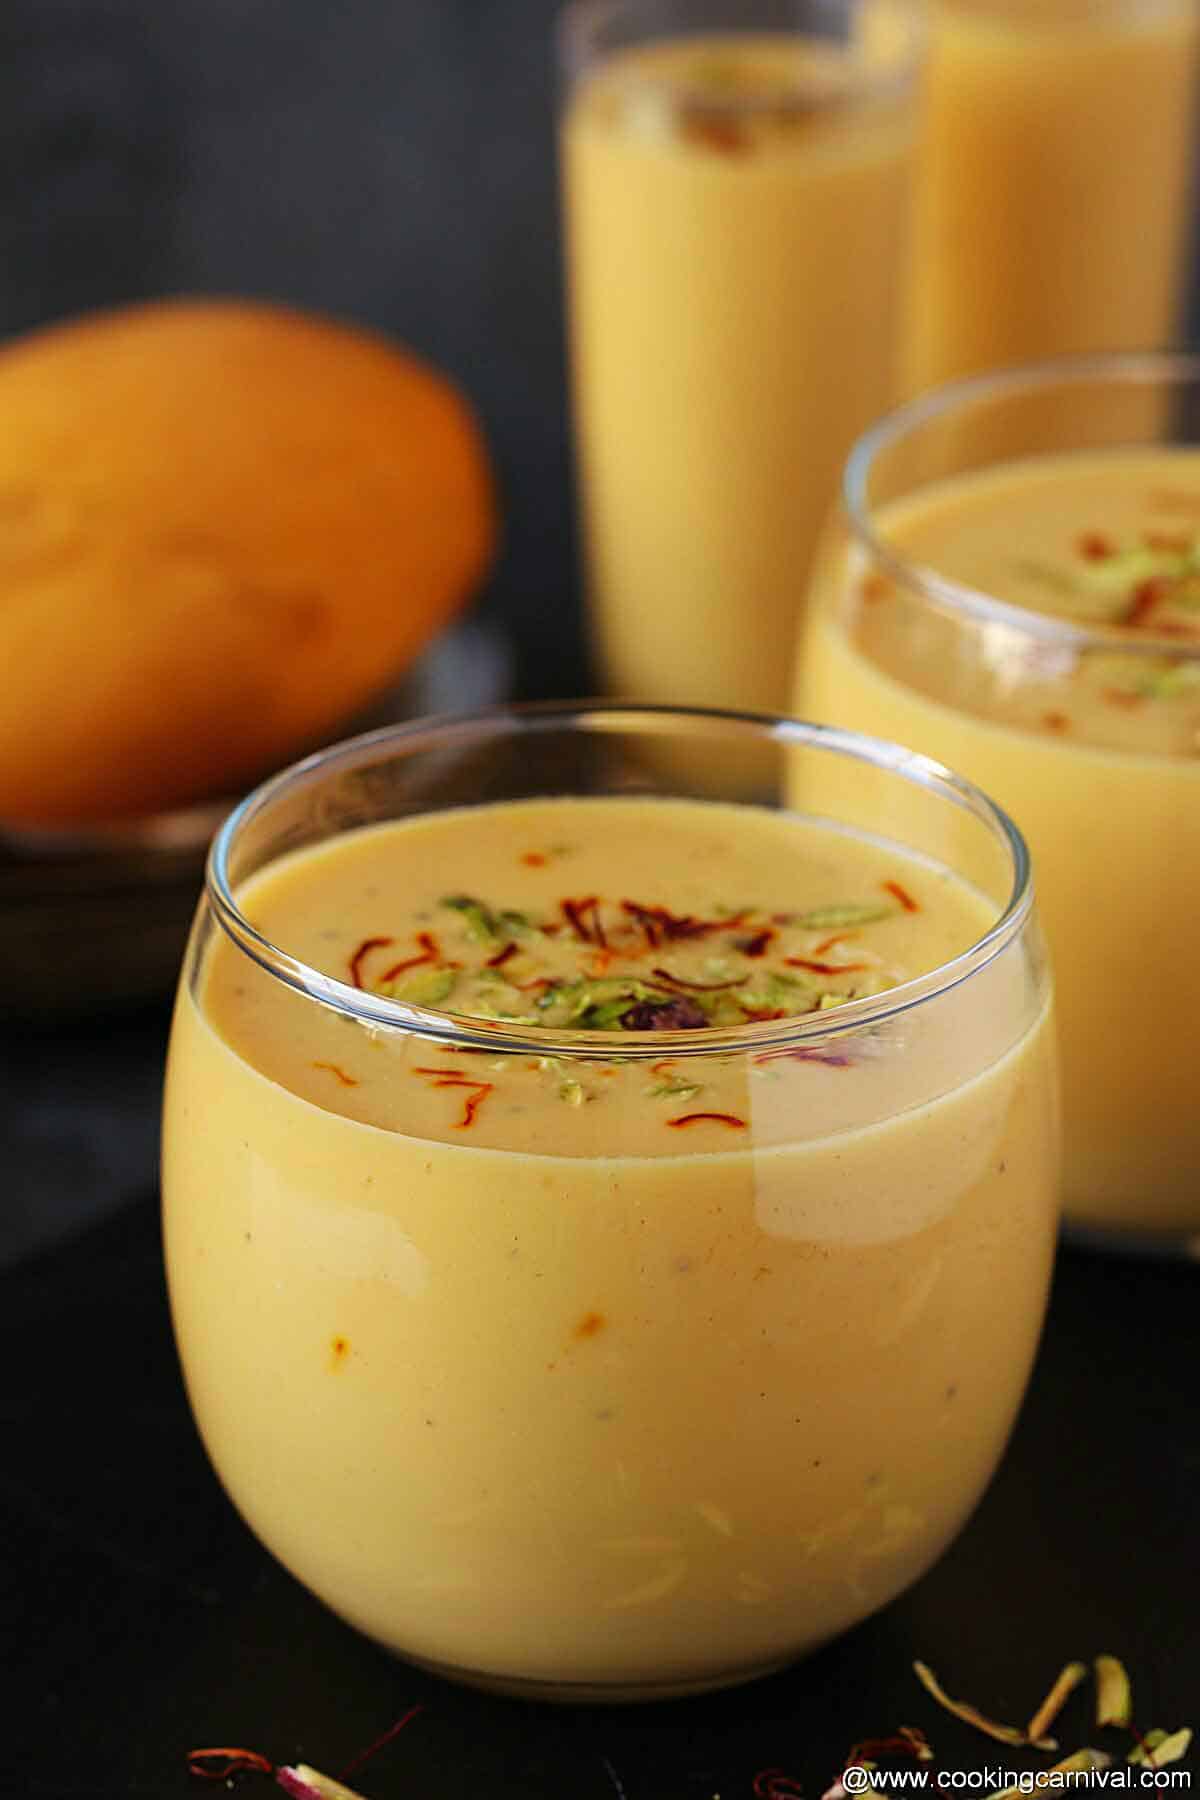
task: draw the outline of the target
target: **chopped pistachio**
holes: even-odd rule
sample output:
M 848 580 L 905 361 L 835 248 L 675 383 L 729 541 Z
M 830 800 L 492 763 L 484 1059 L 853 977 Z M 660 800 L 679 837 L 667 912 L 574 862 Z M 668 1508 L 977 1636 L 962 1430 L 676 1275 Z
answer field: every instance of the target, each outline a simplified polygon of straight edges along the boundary
M 645 1090 L 648 1097 L 674 1097 L 682 1100 L 691 1098 L 699 1092 L 701 1084 L 691 1083 L 681 1080 L 665 1080 Z
M 498 922 L 504 933 L 514 938 L 521 938 L 529 935 L 532 929 L 531 922 L 525 913 L 512 909 L 503 909 L 498 916 Z
M 588 1097 L 582 1085 L 577 1079 L 572 1078 L 561 1082 L 559 1089 L 559 1097 L 568 1104 L 577 1107 L 582 1105 Z
M 833 992 L 826 992 L 821 994 L 818 1004 L 818 1011 L 825 1011 L 845 1003 L 851 996 Z
M 439 903 L 443 906 L 459 913 L 463 919 L 468 937 L 474 941 L 491 941 L 498 935 L 496 921 L 489 909 L 480 901 L 469 895 L 444 896 Z
M 894 906 L 873 902 L 836 904 L 815 909 L 797 916 L 793 922 L 801 928 L 816 930 L 865 925 L 892 916 L 896 910 Z
M 1073 1661 L 1064 1666 L 1041 1704 L 1036 1711 L 1026 1729 L 1026 1736 L 1037 1748 L 1052 1749 L 1058 1748 L 1055 1740 L 1046 1737 L 1046 1733 L 1073 1691 L 1087 1676 L 1087 1667 L 1083 1662 Z
M 1158 1728 L 1147 1733 L 1141 1742 L 1128 1757 L 1127 1762 L 1160 1768 L 1181 1760 L 1186 1755 L 1191 1744 L 1193 1734 L 1191 1729 L 1186 1727 L 1169 1734 Z
M 1115 1726 L 1125 1728 L 1130 1725 L 1132 1717 L 1132 1698 L 1130 1681 L 1124 1665 L 1114 1656 L 1103 1654 L 1096 1657 L 1094 1661 L 1096 1684 L 1096 1722 L 1098 1727 Z
M 385 984 L 378 990 L 386 996 L 415 1006 L 430 1007 L 440 1006 L 448 999 L 456 984 L 457 977 L 454 971 L 446 969 L 417 968 L 400 979 Z
M 1200 665 L 1192 662 L 1174 664 L 1143 674 L 1133 690 L 1149 698 L 1166 699 L 1193 692 L 1200 684 Z
M 813 984 L 800 975 L 772 970 L 754 976 L 746 985 L 734 991 L 730 997 L 741 1007 L 751 1010 L 770 1010 L 783 1007 L 795 1009 L 799 993 L 812 989 Z
M 1157 578 L 1172 578 L 1184 573 L 1189 565 L 1188 557 L 1177 552 L 1156 550 L 1140 545 L 1088 565 L 1079 575 L 1079 586 L 1098 596 L 1118 600 L 1123 611 L 1133 589 L 1145 582 Z
M 997 1741 L 1015 1746 L 1024 1745 L 1027 1741 L 1026 1734 L 1018 1729 L 992 1721 L 968 1703 L 953 1700 L 941 1686 L 932 1670 L 919 1659 L 912 1664 L 919 1680 L 933 1698 L 951 1714 Z
M 275 1782 L 294 1800 L 364 1800 L 358 1792 L 304 1764 L 299 1764 L 289 1767 L 280 1767 L 275 1772 Z

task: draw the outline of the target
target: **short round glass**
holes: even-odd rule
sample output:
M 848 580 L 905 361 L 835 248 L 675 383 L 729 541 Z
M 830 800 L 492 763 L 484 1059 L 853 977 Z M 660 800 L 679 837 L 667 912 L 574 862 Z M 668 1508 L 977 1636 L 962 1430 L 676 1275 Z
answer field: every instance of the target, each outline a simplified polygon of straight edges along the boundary
M 225 1488 L 264 1544 L 330 1607 L 391 1650 L 458 1679 L 543 1698 L 652 1698 L 742 1681 L 794 1658 L 878 1608 L 927 1569 L 968 1515 L 1001 1454 L 1030 1370 L 1044 1308 L 1056 1222 L 1056 1102 L 1048 983 L 1021 837 L 983 795 L 934 763 L 886 744 L 795 722 L 719 713 L 549 706 L 387 729 L 313 757 L 251 794 L 218 835 L 178 999 L 167 1083 L 164 1152 L 165 1238 L 174 1323 L 196 1420 Z M 753 787 L 754 801 L 727 800 L 729 761 Z
M 938 391 L 890 417 L 863 438 L 848 464 L 843 501 L 818 565 L 812 625 L 802 645 L 796 701 L 814 716 L 899 738 L 962 769 L 1012 812 L 1031 843 L 1056 977 L 1065 1091 L 1066 1216 L 1076 1230 L 1113 1244 L 1177 1250 L 1200 1239 L 1200 1105 L 1190 1033 L 1200 1002 L 1200 967 L 1190 949 L 1200 859 L 1200 358 L 1147 355 L 1075 359 L 973 379 Z

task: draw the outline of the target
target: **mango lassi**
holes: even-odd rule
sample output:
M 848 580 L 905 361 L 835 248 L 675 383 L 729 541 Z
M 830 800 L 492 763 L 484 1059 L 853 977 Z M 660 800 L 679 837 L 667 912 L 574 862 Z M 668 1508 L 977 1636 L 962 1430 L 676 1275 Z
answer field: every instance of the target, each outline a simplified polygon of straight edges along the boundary
M 1200 1110 L 1188 1031 L 1200 1004 L 1200 978 L 1189 950 L 1200 862 L 1200 450 L 1161 447 L 1036 457 L 947 479 L 878 508 L 870 526 L 888 562 L 859 537 L 839 543 L 825 570 L 825 591 L 797 680 L 798 704 L 817 716 L 896 737 L 963 770 L 1011 811 L 1030 841 L 1056 976 L 1065 1086 L 1068 1218 L 1091 1227 L 1192 1236 L 1200 1232 Z
M 812 549 L 844 455 L 854 437 L 895 396 L 899 336 L 896 300 L 904 256 L 914 136 L 915 9 L 897 0 L 874 0 L 852 11 L 856 34 L 845 41 L 753 31 L 754 13 L 730 7 L 731 31 L 626 45 L 584 72 L 569 101 L 562 137 L 575 417 L 594 642 L 604 689 L 625 697 L 780 710 Z M 616 8 L 636 24 L 643 8 Z
M 1028 931 L 1013 930 L 965 978 L 895 1014 L 885 1004 L 915 978 L 972 954 L 1000 909 L 951 871 L 892 842 L 761 808 L 637 797 L 533 800 L 463 808 L 356 829 L 268 864 L 237 890 L 243 916 L 261 937 L 364 997 L 435 1009 L 449 1042 L 321 1005 L 266 971 L 219 930 L 201 930 L 175 1019 L 165 1120 L 164 1199 L 171 1302 L 192 1405 L 217 1469 L 246 1520 L 288 1567 L 345 1618 L 393 1650 L 465 1679 L 559 1698 L 685 1692 L 751 1676 L 819 1643 L 886 1601 L 928 1567 L 972 1507 L 1004 1444 L 1028 1374 L 1044 1305 L 1056 1215 L 1055 1087 L 1045 985 Z M 779 1044 L 779 1034 L 816 1022 L 830 1034 Z
M 1200 17 L 1194 0 L 933 0 L 927 83 L 911 266 L 905 385 L 910 393 L 959 375 L 1063 353 L 1148 348 L 1171 342 L 1181 303 L 1189 239 Z

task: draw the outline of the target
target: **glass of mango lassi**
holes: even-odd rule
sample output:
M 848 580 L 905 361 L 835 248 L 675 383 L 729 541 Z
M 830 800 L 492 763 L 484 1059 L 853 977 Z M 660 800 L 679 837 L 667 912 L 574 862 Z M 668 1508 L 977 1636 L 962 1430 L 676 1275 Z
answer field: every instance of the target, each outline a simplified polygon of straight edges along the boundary
M 1064 1068 L 1067 1218 L 1079 1229 L 1172 1249 L 1200 1241 L 1200 1087 L 1188 1033 L 1200 1006 L 1200 973 L 1190 947 L 1200 842 L 1200 358 L 1147 356 L 1070 360 L 953 385 L 895 414 L 862 439 L 848 466 L 844 503 L 820 558 L 816 604 L 795 687 L 799 704 L 845 726 L 893 735 L 962 769 L 1012 812 L 1031 843 L 1055 971 Z M 1072 447 L 1062 449 L 1061 420 L 1073 421 Z
M 884 1604 L 927 1569 L 962 1523 L 997 1463 L 1026 1383 L 1042 1318 L 1056 1226 L 1057 1116 L 1048 984 L 1021 838 L 980 793 L 925 758 L 836 731 L 734 715 L 548 707 L 389 729 L 313 757 L 251 795 L 218 836 L 178 999 L 168 1072 L 163 1163 L 166 1252 L 175 1327 L 197 1425 L 229 1495 L 266 1546 L 339 1615 L 391 1650 L 452 1677 L 540 1698 L 652 1698 L 742 1681 L 803 1653 Z M 712 798 L 724 754 L 758 768 L 755 804 Z
M 1195 0 L 931 0 L 929 50 L 904 362 L 906 392 L 987 369 L 1065 353 L 1146 349 L 1171 343 L 1179 320 L 1191 234 L 1200 13 Z
M 855 437 L 896 395 L 922 29 L 915 0 L 585 0 L 566 11 L 560 36 L 566 80 L 562 150 L 574 411 L 593 643 L 604 688 L 629 699 L 778 708 L 786 701 L 788 660 L 811 555 L 843 458 Z

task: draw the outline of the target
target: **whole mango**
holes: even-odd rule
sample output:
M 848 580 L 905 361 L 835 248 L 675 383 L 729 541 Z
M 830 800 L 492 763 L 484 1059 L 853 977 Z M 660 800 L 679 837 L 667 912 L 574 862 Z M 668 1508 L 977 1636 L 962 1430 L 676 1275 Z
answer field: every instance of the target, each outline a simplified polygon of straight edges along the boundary
M 180 299 L 136 306 L 35 331 L 0 351 L 0 820 L 39 825 L 118 819 L 234 792 L 332 729 L 390 683 L 475 589 L 490 562 L 496 534 L 492 477 L 478 425 L 459 392 L 431 368 L 380 336 L 268 303 Z

